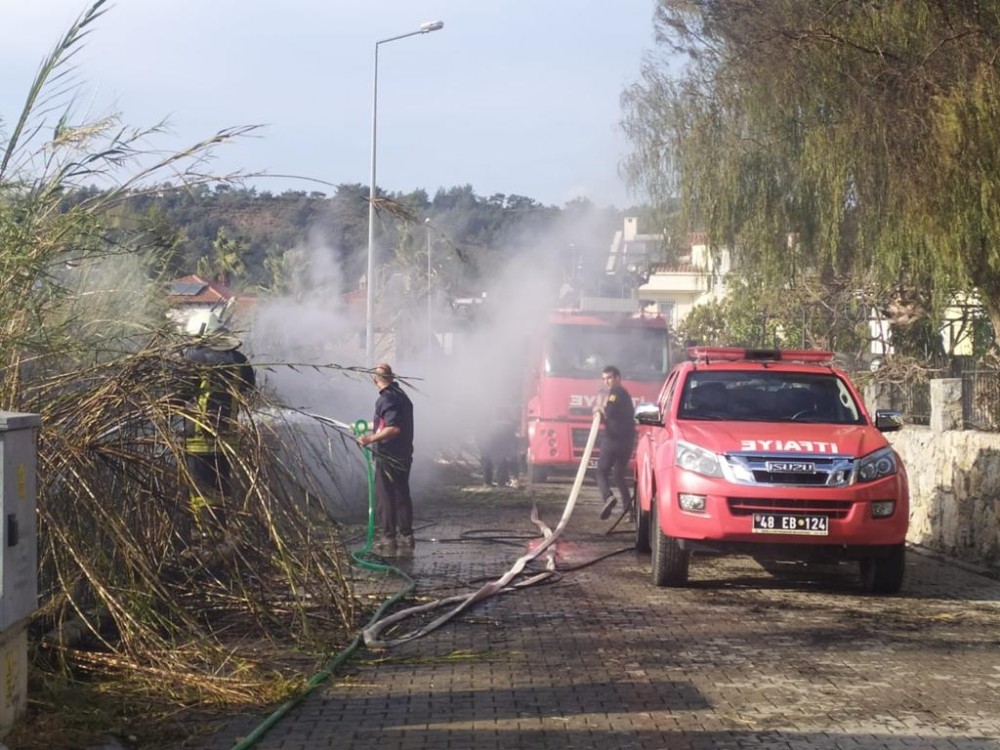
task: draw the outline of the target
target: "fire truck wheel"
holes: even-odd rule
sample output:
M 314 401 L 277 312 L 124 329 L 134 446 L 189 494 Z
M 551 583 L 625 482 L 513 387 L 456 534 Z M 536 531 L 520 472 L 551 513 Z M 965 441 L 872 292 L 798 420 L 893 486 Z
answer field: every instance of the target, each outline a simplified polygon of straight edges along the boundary
M 653 584 L 660 587 L 681 587 L 687 584 L 690 558 L 690 552 L 680 548 L 678 540 L 663 533 L 659 524 L 657 503 L 653 503 L 651 507 L 652 564 L 651 568 Z
M 651 551 L 650 538 L 650 514 L 642 510 L 637 499 L 633 501 L 632 511 L 635 530 L 635 548 L 638 553 L 647 554 Z M 655 504 L 655 496 L 652 503 Z
M 900 590 L 903 581 L 905 568 L 905 542 L 893 547 L 891 551 L 885 557 L 864 559 L 860 563 L 860 569 L 862 585 L 865 591 L 876 594 L 895 594 Z

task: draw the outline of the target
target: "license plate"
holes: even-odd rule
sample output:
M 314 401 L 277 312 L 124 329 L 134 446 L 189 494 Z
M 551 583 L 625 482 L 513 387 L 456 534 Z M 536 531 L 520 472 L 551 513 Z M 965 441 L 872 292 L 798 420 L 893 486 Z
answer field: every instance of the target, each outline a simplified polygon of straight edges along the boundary
M 829 535 L 829 520 L 827 516 L 818 516 L 753 513 L 753 533 L 812 535 Z

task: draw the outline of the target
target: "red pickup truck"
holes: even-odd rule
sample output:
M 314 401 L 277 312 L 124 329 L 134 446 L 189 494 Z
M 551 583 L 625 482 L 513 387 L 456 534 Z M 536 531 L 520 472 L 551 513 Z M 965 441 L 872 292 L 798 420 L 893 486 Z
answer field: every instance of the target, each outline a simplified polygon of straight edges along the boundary
M 652 553 L 652 581 L 657 586 L 682 586 L 687 583 L 691 553 L 699 549 L 749 555 L 762 560 L 859 560 L 863 588 L 874 593 L 896 593 L 902 585 L 909 511 L 908 481 L 902 462 L 883 434 L 903 426 L 898 412 L 877 411 L 872 421 L 848 375 L 832 366 L 833 353 L 808 350 L 755 350 L 720 347 L 695 347 L 688 350 L 689 360 L 677 365 L 667 376 L 656 404 L 639 404 L 635 414 L 640 426 L 636 455 L 636 500 L 634 510 L 637 550 Z

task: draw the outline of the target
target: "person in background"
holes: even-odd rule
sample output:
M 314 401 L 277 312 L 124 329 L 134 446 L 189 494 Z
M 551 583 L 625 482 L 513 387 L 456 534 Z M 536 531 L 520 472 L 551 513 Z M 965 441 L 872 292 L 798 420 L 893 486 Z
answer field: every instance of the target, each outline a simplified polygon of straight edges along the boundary
M 189 502 L 196 528 L 205 537 L 207 530 L 204 519 L 211 517 L 223 532 L 226 526 L 225 504 L 232 492 L 231 465 L 226 449 L 233 450 L 227 443 L 236 432 L 239 407 L 256 385 L 255 373 L 246 356 L 239 350 L 243 342 L 232 334 L 215 312 L 201 311 L 191 316 L 184 331 L 195 340 L 184 349 L 182 355 L 187 371 L 180 399 L 185 405 L 185 466 L 190 479 Z
M 604 503 L 600 516 L 601 520 L 608 519 L 617 501 L 611 487 L 611 479 L 622 499 L 623 507 L 627 509 L 632 498 L 626 480 L 626 470 L 635 446 L 636 430 L 632 397 L 621 383 L 621 373 L 617 367 L 610 365 L 602 369 L 602 383 L 608 390 L 604 403 L 594 409 L 600 414 L 604 427 L 600 442 L 597 469 L 597 485 Z
M 379 546 L 382 552 L 393 553 L 398 545 L 411 550 L 414 545 L 412 504 L 409 482 L 413 451 L 414 425 L 412 402 L 396 382 L 390 365 L 383 363 L 374 368 L 373 380 L 379 392 L 376 402 L 372 431 L 359 436 L 358 442 L 364 447 L 371 447 L 375 460 L 374 465 L 376 513 L 381 535 Z
M 517 486 L 518 464 L 519 441 L 518 436 L 518 424 L 519 414 L 510 408 L 502 406 L 496 409 L 492 418 L 484 421 L 476 438 L 484 485 L 489 486 Z

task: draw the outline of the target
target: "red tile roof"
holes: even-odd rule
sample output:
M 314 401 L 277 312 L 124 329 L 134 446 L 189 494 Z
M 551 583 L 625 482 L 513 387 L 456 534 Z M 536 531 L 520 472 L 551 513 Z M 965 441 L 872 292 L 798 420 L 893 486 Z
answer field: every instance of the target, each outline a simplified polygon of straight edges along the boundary
M 227 286 L 219 282 L 207 280 L 196 274 L 192 274 L 167 282 L 167 300 L 170 305 L 201 305 L 223 303 L 236 296 L 236 293 Z
M 692 264 L 678 264 L 674 265 L 656 264 L 651 267 L 651 272 L 655 274 L 678 274 L 682 273 L 697 274 L 701 274 L 705 275 L 709 274 L 709 270 Z

